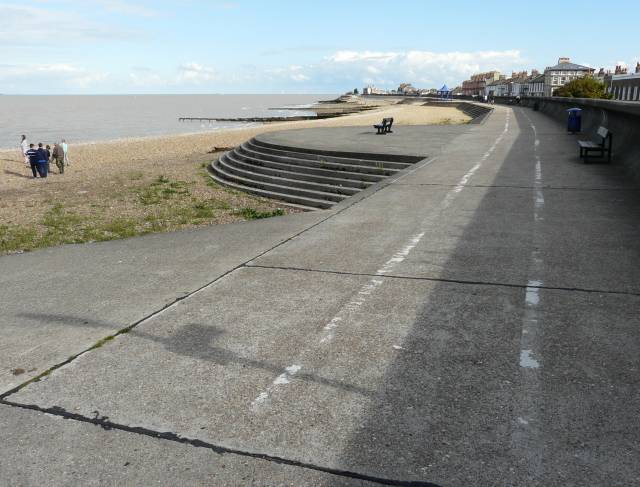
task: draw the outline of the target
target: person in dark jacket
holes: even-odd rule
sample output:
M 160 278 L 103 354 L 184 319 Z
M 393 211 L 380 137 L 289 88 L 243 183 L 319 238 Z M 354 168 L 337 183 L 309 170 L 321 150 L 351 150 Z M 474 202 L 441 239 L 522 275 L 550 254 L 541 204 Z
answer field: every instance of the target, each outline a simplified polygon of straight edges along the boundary
M 25 156 L 28 158 L 29 162 L 34 178 L 38 177 L 37 176 L 37 164 L 39 156 L 35 148 L 34 144 L 29 144 L 29 149 L 25 152 Z
M 41 178 L 46 178 L 48 171 L 47 172 L 48 166 L 48 158 L 47 151 L 43 148 L 43 144 L 39 142 L 37 152 L 37 171 Z

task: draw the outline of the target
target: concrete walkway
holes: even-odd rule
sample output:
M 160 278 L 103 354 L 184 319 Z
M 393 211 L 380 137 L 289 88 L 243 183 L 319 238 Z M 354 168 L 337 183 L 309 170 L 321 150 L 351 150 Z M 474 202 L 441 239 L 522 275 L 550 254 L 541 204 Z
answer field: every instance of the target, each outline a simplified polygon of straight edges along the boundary
M 580 164 L 575 139 L 544 115 L 519 108 L 500 107 L 481 125 L 465 127 L 439 145 L 425 127 L 425 159 L 393 180 L 333 209 L 257 222 L 108 243 L 64 247 L 0 258 L 0 387 L 3 394 L 0 406 L 0 479 L 7 485 L 280 485 L 623 486 L 640 484 L 640 385 L 640 189 L 615 166 Z M 38 382 L 16 387 L 57 364 L 63 364 Z M 403 145 L 400 125 L 389 138 L 394 151 Z M 91 350 L 98 341 L 128 327 L 127 331 Z

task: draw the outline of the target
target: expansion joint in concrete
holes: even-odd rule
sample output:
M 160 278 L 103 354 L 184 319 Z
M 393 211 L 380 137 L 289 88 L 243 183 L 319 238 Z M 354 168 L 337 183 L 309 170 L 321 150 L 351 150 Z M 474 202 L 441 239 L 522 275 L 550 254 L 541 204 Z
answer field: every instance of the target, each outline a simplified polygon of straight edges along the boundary
M 50 367 L 40 374 L 1 394 L 0 395 L 0 401 L 16 393 L 30 384 L 39 381 L 61 367 L 66 365 L 74 361 L 81 356 L 103 346 L 106 342 L 110 341 L 121 335 L 128 333 L 139 325 L 174 307 L 178 304 L 203 291 L 239 269 L 245 267 L 252 261 L 261 257 L 330 219 L 335 216 L 346 210 L 348 205 L 338 210 L 332 212 L 324 218 L 285 239 L 245 261 L 239 264 L 210 281 L 192 291 L 188 292 L 172 301 L 146 315 L 140 319 L 108 336 L 104 337 L 89 347 Z
M 501 282 L 454 279 L 438 278 L 422 276 L 407 276 L 388 274 L 364 273 L 295 267 L 289 266 L 271 266 L 247 263 L 244 267 L 251 268 L 256 268 L 315 273 L 363 277 L 374 277 L 404 280 L 421 281 L 438 282 L 467 285 L 484 286 L 526 289 L 531 288 L 555 291 L 606 294 L 613 295 L 640 296 L 640 292 L 622 291 L 587 288 L 555 286 L 532 286 L 528 284 L 507 283 Z
M 530 190 L 537 189 L 533 186 L 513 185 L 493 185 L 471 184 L 462 185 L 439 183 L 391 183 L 398 186 L 440 187 L 449 188 L 453 187 L 474 188 L 485 188 L 508 189 L 519 189 Z M 618 192 L 622 191 L 629 192 L 633 192 L 640 191 L 640 188 L 632 187 L 612 187 L 590 188 L 571 186 L 542 186 L 541 188 L 545 190 L 558 190 L 581 191 L 613 191 Z
M 441 487 L 436 484 L 425 481 L 412 481 L 391 479 L 382 477 L 328 467 L 272 455 L 265 453 L 261 453 L 231 448 L 192 438 L 184 437 L 172 432 L 161 432 L 138 426 L 130 426 L 111 422 L 107 416 L 100 416 L 99 411 L 94 411 L 94 416 L 90 417 L 76 413 L 72 413 L 60 407 L 44 408 L 36 405 L 13 402 L 5 399 L 0 399 L 0 404 L 11 407 L 47 414 L 66 419 L 94 425 L 106 430 L 116 430 L 145 436 L 157 439 L 187 444 L 197 448 L 205 448 L 219 455 L 233 455 L 271 462 L 277 464 L 295 467 L 329 474 L 339 477 L 365 481 L 382 485 L 388 485 L 414 487 Z

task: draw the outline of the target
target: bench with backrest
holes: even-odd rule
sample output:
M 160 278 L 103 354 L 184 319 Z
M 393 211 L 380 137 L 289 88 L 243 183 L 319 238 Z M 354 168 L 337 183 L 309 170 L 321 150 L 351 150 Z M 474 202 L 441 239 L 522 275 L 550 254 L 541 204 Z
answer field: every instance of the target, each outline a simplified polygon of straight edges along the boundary
M 611 162 L 612 148 L 612 135 L 610 131 L 604 127 L 600 126 L 596 133 L 597 141 L 587 141 L 579 140 L 578 143 L 580 150 L 580 158 L 584 158 L 584 164 L 588 163 L 589 154 L 594 152 L 603 158 L 607 154 L 609 163 Z
M 373 127 L 377 129 L 377 134 L 382 134 L 391 133 L 391 128 L 393 124 L 393 118 L 383 118 L 382 123 L 373 125 Z

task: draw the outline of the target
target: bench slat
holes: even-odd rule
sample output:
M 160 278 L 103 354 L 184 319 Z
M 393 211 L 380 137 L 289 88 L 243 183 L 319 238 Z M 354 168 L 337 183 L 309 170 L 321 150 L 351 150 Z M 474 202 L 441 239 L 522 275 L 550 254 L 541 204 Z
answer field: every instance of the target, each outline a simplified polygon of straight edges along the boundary
M 591 141 L 578 141 L 578 145 L 579 143 L 580 147 L 587 148 L 600 148 L 601 146 Z

